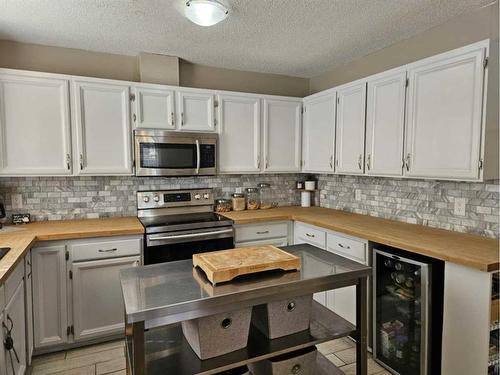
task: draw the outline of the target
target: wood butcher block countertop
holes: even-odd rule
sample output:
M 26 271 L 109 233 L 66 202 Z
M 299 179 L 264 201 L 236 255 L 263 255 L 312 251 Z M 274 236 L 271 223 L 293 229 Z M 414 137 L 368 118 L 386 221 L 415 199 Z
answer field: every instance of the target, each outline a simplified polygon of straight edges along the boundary
M 494 271 L 499 270 L 499 241 L 495 239 L 412 224 L 325 208 L 315 207 L 306 208 L 298 207 L 280 207 L 264 210 L 243 211 L 223 213 L 223 215 L 231 219 L 237 224 L 246 224 L 270 221 L 291 220 L 303 222 L 397 248 L 485 271 Z
M 2 284 L 34 243 L 38 241 L 63 240 L 98 237 L 141 234 L 144 232 L 144 228 L 136 217 L 116 217 L 118 218 L 94 219 L 70 220 L 58 221 L 36 222 L 19 226 L 7 226 L 5 231 L 0 230 L 0 247 L 10 247 L 11 249 L 0 261 L 0 284 Z

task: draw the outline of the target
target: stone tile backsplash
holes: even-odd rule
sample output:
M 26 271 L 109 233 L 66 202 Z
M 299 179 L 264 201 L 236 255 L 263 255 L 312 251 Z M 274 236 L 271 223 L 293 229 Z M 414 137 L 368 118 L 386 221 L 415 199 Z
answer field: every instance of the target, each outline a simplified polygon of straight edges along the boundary
M 261 182 L 271 183 L 274 199 L 280 206 L 287 205 L 297 205 L 300 201 L 300 196 L 294 189 L 298 176 L 293 174 L 285 175 L 226 175 L 203 177 L 161 178 L 117 177 L 17 177 L 0 178 L 0 201 L 5 202 L 7 214 L 23 212 L 31 214 L 34 221 L 52 220 L 136 215 L 136 191 L 141 190 L 157 190 L 199 188 L 209 187 L 214 189 L 215 197 L 228 197 L 238 188 L 254 187 Z M 22 194 L 23 204 L 23 209 L 12 209 L 11 194 Z
M 321 206 L 411 223 L 419 224 L 462 232 L 467 232 L 489 237 L 499 238 L 499 201 L 500 181 L 496 180 L 482 183 L 402 179 L 360 176 L 318 175 Z M 455 198 L 465 198 L 465 216 L 454 215 Z M 356 190 L 359 190 L 361 200 L 356 200 Z
M 0 178 L 0 201 L 4 201 L 8 213 L 17 212 L 30 212 L 34 221 L 136 215 L 136 191 L 143 190 L 193 188 L 209 187 L 214 189 L 216 197 L 228 197 L 237 188 L 255 187 L 259 182 L 271 183 L 274 199 L 280 205 L 300 205 L 300 196 L 294 189 L 296 179 L 304 179 L 304 175 L 292 174 L 270 175 L 224 175 L 207 177 L 157 178 L 120 177 L 19 177 Z M 317 175 L 320 192 L 320 206 L 435 227 L 499 238 L 499 192 L 500 188 L 498 180 L 480 183 L 398 179 L 361 176 Z M 465 198 L 466 202 L 465 216 L 454 215 L 454 202 L 457 197 Z M 23 208 L 12 210 L 11 194 L 22 194 Z M 361 197 L 359 201 L 354 198 L 358 189 Z

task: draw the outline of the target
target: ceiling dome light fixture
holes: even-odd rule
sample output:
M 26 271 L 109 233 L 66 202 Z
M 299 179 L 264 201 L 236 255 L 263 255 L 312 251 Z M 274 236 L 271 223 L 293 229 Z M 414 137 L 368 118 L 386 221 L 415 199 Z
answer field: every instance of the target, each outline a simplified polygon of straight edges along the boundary
M 222 21 L 227 17 L 229 10 L 220 2 L 216 0 L 188 0 L 185 5 L 185 15 L 189 20 L 198 25 L 203 26 L 211 26 L 216 24 Z

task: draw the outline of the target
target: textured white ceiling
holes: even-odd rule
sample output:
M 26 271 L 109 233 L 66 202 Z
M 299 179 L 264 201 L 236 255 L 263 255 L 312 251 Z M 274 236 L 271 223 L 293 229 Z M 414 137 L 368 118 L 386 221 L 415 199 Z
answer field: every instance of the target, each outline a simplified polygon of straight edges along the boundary
M 0 0 L 0 39 L 130 55 L 146 52 L 173 55 L 195 63 L 227 68 L 309 77 L 412 36 L 459 14 L 492 2 L 492 0 L 225 0 L 231 9 L 229 17 L 218 25 L 206 28 L 195 25 L 182 16 L 183 0 Z

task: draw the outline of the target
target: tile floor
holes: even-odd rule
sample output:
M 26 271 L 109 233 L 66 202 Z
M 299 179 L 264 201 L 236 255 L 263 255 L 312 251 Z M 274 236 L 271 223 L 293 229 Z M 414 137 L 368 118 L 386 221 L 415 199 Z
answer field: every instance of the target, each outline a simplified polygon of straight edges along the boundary
M 33 375 L 125 375 L 124 341 L 120 340 L 111 342 L 35 357 L 33 361 L 31 373 Z M 356 370 L 355 360 L 356 358 L 354 342 L 346 338 L 342 338 L 318 345 L 318 350 L 322 353 L 347 375 L 351 375 L 355 374 Z M 390 375 L 390 373 L 374 362 L 370 354 L 368 364 L 368 375 Z

